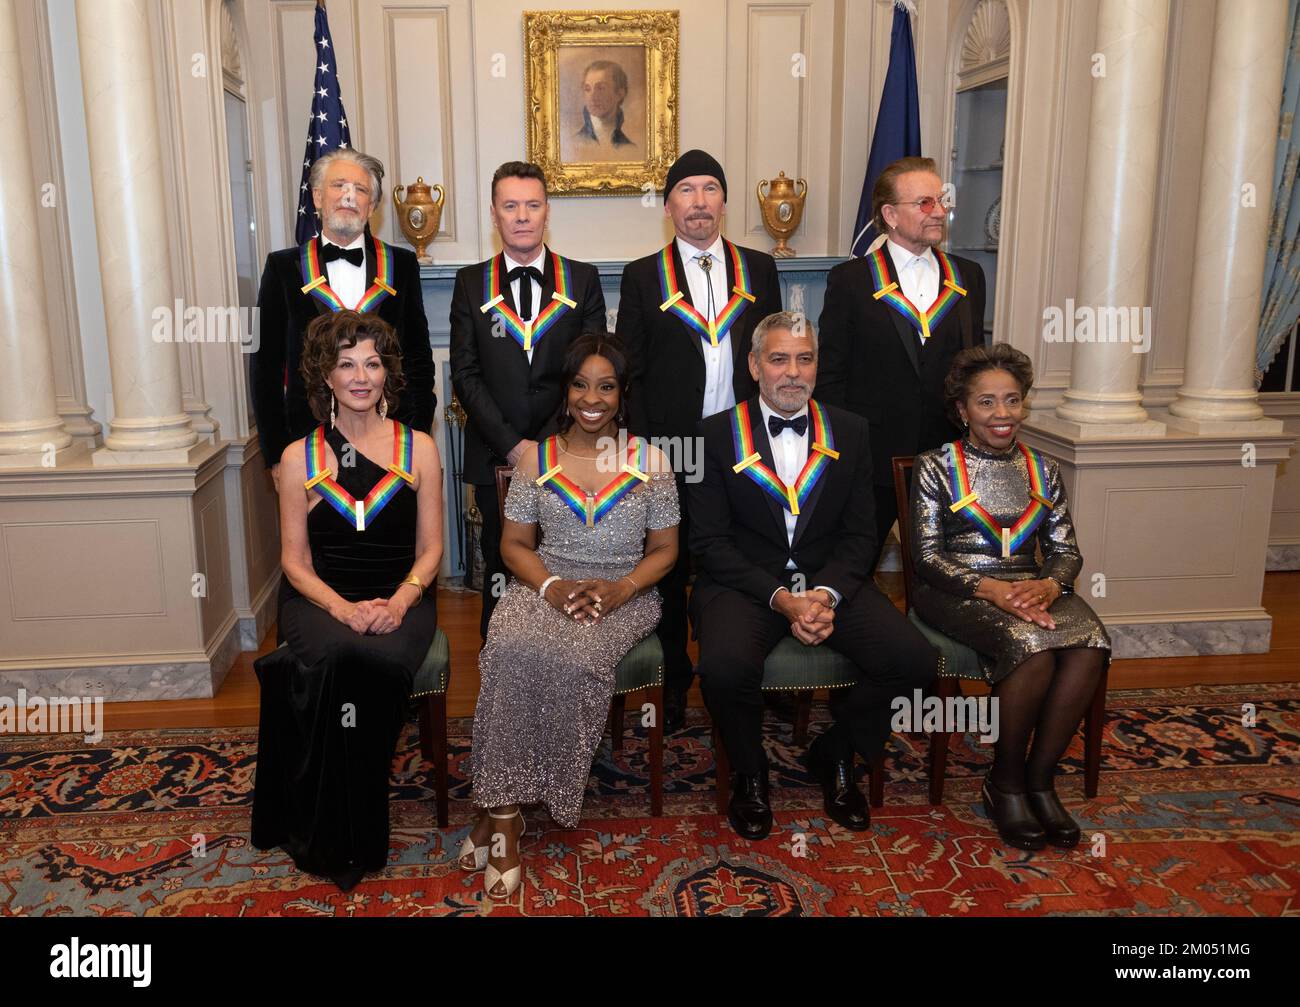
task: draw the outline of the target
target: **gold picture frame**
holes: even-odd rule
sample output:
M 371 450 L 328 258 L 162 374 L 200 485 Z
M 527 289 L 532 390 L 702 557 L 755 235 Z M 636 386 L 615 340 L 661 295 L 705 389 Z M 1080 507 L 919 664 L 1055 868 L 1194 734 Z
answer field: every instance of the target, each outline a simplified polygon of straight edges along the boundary
M 527 64 L 526 106 L 528 159 L 543 168 L 551 195 L 635 194 L 663 188 L 668 170 L 678 155 L 678 77 L 679 11 L 558 11 L 524 13 L 525 56 Z

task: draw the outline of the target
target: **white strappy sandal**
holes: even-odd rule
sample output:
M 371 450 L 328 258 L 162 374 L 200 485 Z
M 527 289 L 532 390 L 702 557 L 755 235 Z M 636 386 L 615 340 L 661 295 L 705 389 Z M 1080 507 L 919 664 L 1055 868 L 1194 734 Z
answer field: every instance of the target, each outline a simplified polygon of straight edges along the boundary
M 467 836 L 462 842 L 458 856 L 458 864 L 461 870 L 468 873 L 476 873 L 483 870 L 487 863 L 490 849 L 490 845 L 475 846 L 471 837 Z M 466 858 L 473 856 L 473 867 L 466 866 Z
M 522 856 L 520 863 L 504 872 L 500 871 L 489 862 L 485 866 L 485 892 L 493 901 L 502 902 L 510 900 L 519 887 L 522 879 Z M 518 818 L 523 826 L 516 841 L 520 842 L 526 833 L 526 822 L 518 808 L 513 814 L 501 815 L 489 812 L 490 819 L 508 821 Z M 504 894 L 495 894 L 494 890 L 499 883 L 505 888 Z

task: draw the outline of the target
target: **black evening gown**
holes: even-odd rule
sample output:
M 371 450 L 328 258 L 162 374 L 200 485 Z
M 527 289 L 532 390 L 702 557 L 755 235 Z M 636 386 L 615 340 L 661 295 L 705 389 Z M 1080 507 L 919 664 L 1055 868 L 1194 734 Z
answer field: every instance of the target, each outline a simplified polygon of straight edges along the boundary
M 407 612 L 398 630 L 382 635 L 360 635 L 291 588 L 280 613 L 287 646 L 254 662 L 261 689 L 260 722 L 252 820 L 252 844 L 259 849 L 285 848 L 301 871 L 331 878 L 346 892 L 366 873 L 384 869 L 389 851 L 388 797 L 390 768 L 400 730 L 409 714 L 412 682 L 437 630 L 434 591 Z M 324 499 L 308 511 L 307 528 L 314 569 L 320 578 L 349 602 L 389 597 L 411 570 L 415 557 L 417 495 L 405 482 L 382 510 L 368 519 L 361 533 Z M 363 498 L 387 473 L 356 450 L 354 466 L 339 466 L 338 484 L 355 498 Z M 346 441 L 336 429 L 326 435 L 336 458 L 343 458 Z

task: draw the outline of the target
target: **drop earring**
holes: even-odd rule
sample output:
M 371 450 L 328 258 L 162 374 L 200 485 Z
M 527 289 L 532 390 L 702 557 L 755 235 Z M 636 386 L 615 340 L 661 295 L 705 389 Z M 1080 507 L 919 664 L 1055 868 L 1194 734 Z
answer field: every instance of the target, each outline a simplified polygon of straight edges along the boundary
M 332 393 L 331 397 L 330 420 L 330 425 L 331 429 L 334 429 L 336 423 L 337 407 L 337 399 Z
M 385 421 L 387 417 L 388 409 L 386 396 L 383 396 L 378 407 L 378 414 L 381 421 Z

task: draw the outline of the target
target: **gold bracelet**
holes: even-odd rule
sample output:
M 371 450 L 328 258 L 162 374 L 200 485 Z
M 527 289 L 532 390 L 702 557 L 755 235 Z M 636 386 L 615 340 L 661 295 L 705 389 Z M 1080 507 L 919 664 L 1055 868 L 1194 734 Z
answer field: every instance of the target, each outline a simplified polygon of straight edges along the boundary
M 415 573 L 411 573 L 400 584 L 410 584 L 416 587 L 420 594 L 420 599 L 422 599 L 425 589 L 424 585 Z
M 629 575 L 623 575 L 625 576 L 621 579 L 625 579 L 632 583 L 634 587 L 634 595 L 639 593 L 641 589 L 635 580 Z

